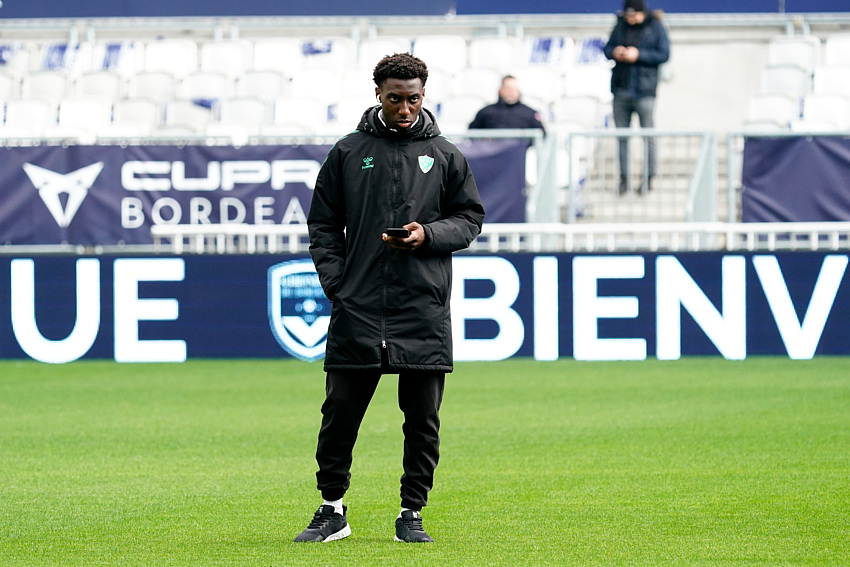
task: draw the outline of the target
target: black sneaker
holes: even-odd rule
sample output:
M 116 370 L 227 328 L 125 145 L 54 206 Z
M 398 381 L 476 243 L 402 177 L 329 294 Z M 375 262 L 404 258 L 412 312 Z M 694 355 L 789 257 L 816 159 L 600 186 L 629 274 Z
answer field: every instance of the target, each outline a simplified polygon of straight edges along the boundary
M 400 517 L 396 519 L 395 526 L 396 530 L 395 541 L 404 542 L 431 543 L 435 541 L 424 531 L 420 513 L 417 511 L 406 510 L 402 512 Z
M 312 520 L 306 529 L 294 539 L 295 542 L 328 542 L 345 538 L 351 534 L 351 529 L 347 522 L 346 515 L 347 507 L 343 505 L 343 514 L 336 513 L 334 507 L 330 505 L 322 505 L 316 512 Z

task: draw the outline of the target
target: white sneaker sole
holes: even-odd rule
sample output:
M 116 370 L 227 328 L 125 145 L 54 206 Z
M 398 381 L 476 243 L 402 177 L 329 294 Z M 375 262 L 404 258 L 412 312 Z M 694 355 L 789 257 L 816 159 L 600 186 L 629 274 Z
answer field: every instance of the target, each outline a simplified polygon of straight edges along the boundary
M 339 540 L 347 537 L 351 535 L 351 530 L 350 525 L 346 524 L 346 526 L 341 530 L 329 536 L 323 540 L 323 543 Z

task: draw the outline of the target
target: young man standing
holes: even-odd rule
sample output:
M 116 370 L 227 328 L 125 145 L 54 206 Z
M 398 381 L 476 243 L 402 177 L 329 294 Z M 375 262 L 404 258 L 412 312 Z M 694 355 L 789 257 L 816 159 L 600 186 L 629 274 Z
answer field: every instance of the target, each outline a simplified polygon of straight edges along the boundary
M 294 541 L 331 541 L 351 535 L 342 498 L 349 487 L 352 452 L 361 421 L 383 373 L 399 374 L 398 401 L 404 416 L 404 450 L 401 483 L 401 511 L 395 523 L 396 541 L 433 542 L 423 527 L 420 511 L 426 504 L 439 456 L 439 414 L 446 373 L 453 370 L 450 306 L 452 271 L 452 252 L 466 248 L 480 233 L 484 212 L 473 176 L 461 151 L 441 135 L 432 113 L 422 107 L 428 73 L 425 63 L 406 52 L 382 58 L 373 71 L 378 105 L 365 111 L 355 131 L 339 140 L 329 153 L 319 173 L 308 218 L 310 250 L 323 288 L 332 305 L 324 368 L 326 372 L 326 392 L 317 449 L 317 486 L 324 500 L 310 523 Z M 407 228 L 409 236 L 394 236 L 390 228 Z

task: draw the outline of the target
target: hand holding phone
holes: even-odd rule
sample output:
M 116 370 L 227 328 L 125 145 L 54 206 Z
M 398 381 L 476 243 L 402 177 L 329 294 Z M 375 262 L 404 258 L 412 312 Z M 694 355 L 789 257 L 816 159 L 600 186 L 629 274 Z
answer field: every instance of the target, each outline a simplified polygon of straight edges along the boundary
M 410 231 L 406 228 L 387 228 L 384 233 L 388 236 L 398 238 L 406 238 L 410 235 Z

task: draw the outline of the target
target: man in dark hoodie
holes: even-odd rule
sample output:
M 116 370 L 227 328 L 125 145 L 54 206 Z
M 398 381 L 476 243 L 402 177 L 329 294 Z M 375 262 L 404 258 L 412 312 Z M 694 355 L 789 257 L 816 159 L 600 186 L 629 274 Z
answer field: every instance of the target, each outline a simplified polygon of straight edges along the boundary
M 395 523 L 395 540 L 410 542 L 433 542 L 423 527 L 420 511 L 426 504 L 439 456 L 439 414 L 446 373 L 453 370 L 450 308 L 453 252 L 466 248 L 480 232 L 485 213 L 467 161 L 459 149 L 441 135 L 432 113 L 422 107 L 428 73 L 425 63 L 406 52 L 382 58 L 373 71 L 378 105 L 366 110 L 355 131 L 339 140 L 329 153 L 318 175 L 308 219 L 311 253 L 321 284 L 332 305 L 325 360 L 326 390 L 317 450 L 317 486 L 324 500 L 310 523 L 294 541 L 332 541 L 351 535 L 342 498 L 349 486 L 352 452 L 362 419 L 383 373 L 398 374 L 398 401 L 404 416 L 403 472 L 401 479 L 401 511 Z M 397 236 L 390 228 L 406 228 L 408 236 Z
M 656 92 L 658 83 L 659 66 L 669 59 L 670 46 L 667 34 L 658 14 L 649 12 L 644 0 L 625 0 L 624 7 L 604 49 L 605 56 L 616 62 L 612 71 L 613 115 L 616 128 L 629 128 L 633 113 L 637 114 L 641 128 L 653 128 Z M 618 140 L 620 175 L 619 193 L 626 193 L 630 188 L 628 138 L 623 137 Z M 648 162 L 643 173 L 645 181 L 640 188 L 641 194 L 652 189 L 651 183 L 656 172 L 655 139 L 648 136 L 645 140 Z

